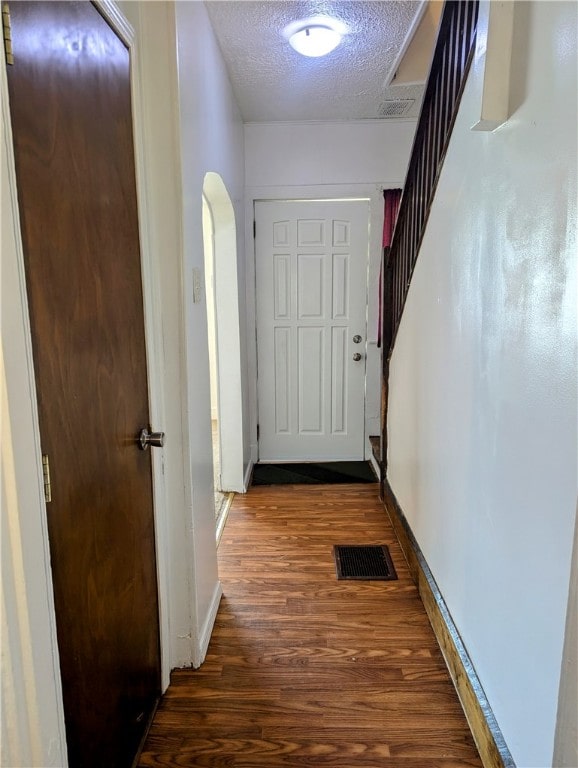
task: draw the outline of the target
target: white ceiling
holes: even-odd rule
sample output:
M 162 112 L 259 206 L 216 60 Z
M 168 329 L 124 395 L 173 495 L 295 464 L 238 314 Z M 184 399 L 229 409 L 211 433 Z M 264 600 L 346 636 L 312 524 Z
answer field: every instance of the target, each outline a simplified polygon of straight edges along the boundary
M 422 5 L 422 1 L 404 0 L 245 0 L 207 0 L 206 5 L 230 75 L 231 80 L 244 120 L 250 122 L 365 119 L 382 117 L 392 101 L 416 99 L 409 111 L 404 111 L 403 117 L 418 117 L 423 86 L 396 86 L 385 88 L 386 79 L 393 74 L 392 70 Z M 330 16 L 344 23 L 349 30 L 338 48 L 324 58 L 307 58 L 294 51 L 283 35 L 283 29 L 292 22 L 317 15 Z

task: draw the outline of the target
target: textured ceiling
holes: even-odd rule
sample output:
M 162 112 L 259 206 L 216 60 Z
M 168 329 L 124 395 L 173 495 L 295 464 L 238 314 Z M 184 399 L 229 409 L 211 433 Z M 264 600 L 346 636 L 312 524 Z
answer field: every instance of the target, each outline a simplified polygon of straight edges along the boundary
M 411 109 L 404 112 L 404 117 L 417 117 L 423 86 L 396 86 L 385 89 L 385 83 L 422 3 L 409 0 L 311 0 L 209 0 L 206 5 L 229 72 L 232 84 L 245 122 L 256 122 L 379 118 L 389 111 L 391 100 L 416 99 Z M 324 58 L 307 58 L 294 51 L 283 35 L 283 29 L 292 22 L 318 15 L 332 17 L 344 23 L 348 30 L 339 47 Z

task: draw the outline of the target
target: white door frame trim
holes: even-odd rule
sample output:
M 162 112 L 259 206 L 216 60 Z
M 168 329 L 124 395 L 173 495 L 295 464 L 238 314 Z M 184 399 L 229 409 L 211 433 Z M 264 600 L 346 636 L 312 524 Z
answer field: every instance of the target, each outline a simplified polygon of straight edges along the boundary
M 1 406 L 2 448 L 1 454 L 2 484 L 2 696 L 8 693 L 2 710 L 3 730 L 2 760 L 14 764 L 37 766 L 68 766 L 62 693 L 42 471 L 40 439 L 30 326 L 20 225 L 6 67 L 4 60 L 0 66 L 0 93 L 2 112 L 2 308 Z
M 256 371 L 257 352 L 256 343 L 256 289 L 255 244 L 253 233 L 255 201 L 357 199 L 369 199 L 370 238 L 369 244 L 368 285 L 377 285 L 381 260 L 384 207 L 382 190 L 404 186 L 402 182 L 382 185 L 368 184 L 337 184 L 286 186 L 254 186 L 246 188 L 245 229 L 247 304 L 247 337 L 251 342 L 248 346 L 248 371 Z M 379 424 L 379 410 L 374 413 L 368 409 L 368 389 L 367 384 L 380 356 L 377 346 L 377 297 L 370 292 L 368 310 L 365 420 L 365 458 L 370 459 L 372 452 L 368 437 Z M 249 418 L 251 461 L 256 464 L 258 457 L 257 428 L 257 380 L 254 374 L 249 381 Z M 379 409 L 379 392 L 377 396 L 377 409 Z
M 17 626 L 9 625 L 10 633 L 3 633 L 3 649 L 8 655 L 8 663 L 20 677 L 13 682 L 18 686 L 25 680 L 24 690 L 13 690 L 15 710 L 6 721 L 8 732 L 7 754 L 30 766 L 57 766 L 64 768 L 68 765 L 48 535 L 41 463 L 40 436 L 33 359 L 11 127 L 6 64 L 0 65 L 0 92 L 4 150 L 6 154 L 7 198 L 2 204 L 11 210 L 3 223 L 2 259 L 11 282 L 11 303 L 1 314 L 11 322 L 12 328 L 2 327 L 2 377 L 3 433 L 11 437 L 6 445 L 3 440 L 2 465 L 4 486 L 2 500 L 2 524 L 8 528 L 9 537 L 3 536 L 3 630 L 10 617 L 17 620 Z M 131 55 L 131 77 L 135 158 L 139 217 L 150 414 L 153 427 L 162 429 L 164 414 L 162 383 L 160 291 L 147 228 L 148 201 L 144 157 L 143 122 L 139 56 L 135 31 L 111 0 L 97 2 L 99 10 L 127 45 Z M 170 673 L 168 545 L 166 493 L 161 454 L 157 453 L 153 462 L 153 476 L 159 600 L 162 689 L 167 687 Z M 4 371 L 4 361 L 13 364 Z
M 161 374 L 164 369 L 162 353 L 162 322 L 159 265 L 154 259 L 148 223 L 150 219 L 151 206 L 148 192 L 146 164 L 145 160 L 144 115 L 142 92 L 140 50 L 134 29 L 113 0 L 96 0 L 95 4 L 129 49 L 130 61 L 133 134 L 141 257 L 141 273 L 142 279 L 149 402 L 149 414 L 153 430 L 162 431 L 165 423 L 163 379 Z M 163 456 L 161 451 L 152 451 L 153 496 L 156 542 L 156 557 L 160 640 L 161 686 L 163 691 L 168 687 L 170 679 L 169 570 L 169 539 L 167 513 L 167 492 L 163 468 Z

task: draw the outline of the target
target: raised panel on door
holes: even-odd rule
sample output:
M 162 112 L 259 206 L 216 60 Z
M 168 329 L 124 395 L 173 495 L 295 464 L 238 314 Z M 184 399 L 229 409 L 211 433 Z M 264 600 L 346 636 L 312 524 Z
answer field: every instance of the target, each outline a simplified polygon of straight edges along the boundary
M 349 316 L 349 268 L 350 254 L 337 253 L 333 255 L 332 272 L 332 318 L 335 320 L 348 320 Z
M 346 374 L 347 368 L 347 329 L 343 327 L 333 327 L 332 332 L 331 398 L 331 433 L 335 435 L 347 434 L 348 424 L 347 404 L 348 400 L 348 383 Z
M 256 251 L 259 461 L 278 461 L 362 459 L 364 453 L 365 344 L 355 345 L 352 337 L 359 333 L 365 343 L 368 245 L 368 202 L 358 201 L 272 201 L 256 203 Z M 362 355 L 359 361 L 352 359 L 356 351 Z
M 298 392 L 298 434 L 303 435 L 320 435 L 324 433 L 324 378 L 325 336 L 323 327 L 307 326 L 297 328 L 298 344 Z
M 49 457 L 53 500 L 46 505 L 69 762 L 72 768 L 130 767 L 160 692 L 159 632 L 151 458 L 135 444 L 139 429 L 150 426 L 133 143 L 129 52 L 94 6 L 87 2 L 10 2 L 14 63 L 8 74 L 20 217 L 30 315 L 42 453 Z
M 324 319 L 324 300 L 326 289 L 324 255 L 317 254 L 297 253 L 297 296 L 298 320 Z
M 274 429 L 276 434 L 289 434 L 291 429 L 291 391 L 290 380 L 291 334 L 289 328 L 277 327 L 275 331 L 274 346 L 274 386 L 275 420 Z

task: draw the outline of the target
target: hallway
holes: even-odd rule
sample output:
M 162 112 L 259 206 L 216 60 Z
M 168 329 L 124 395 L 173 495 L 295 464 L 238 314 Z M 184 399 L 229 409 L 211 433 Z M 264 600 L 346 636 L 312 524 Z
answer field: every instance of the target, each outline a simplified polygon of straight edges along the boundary
M 219 550 L 219 568 L 224 593 L 207 657 L 201 669 L 176 671 L 157 713 L 138 766 L 248 766 L 268 768 L 303 765 L 348 768 L 446 768 L 481 767 L 473 741 L 425 613 L 380 500 L 377 484 L 257 487 L 234 499 Z M 369 544 L 388 543 L 399 580 L 380 582 L 336 581 L 332 544 Z

